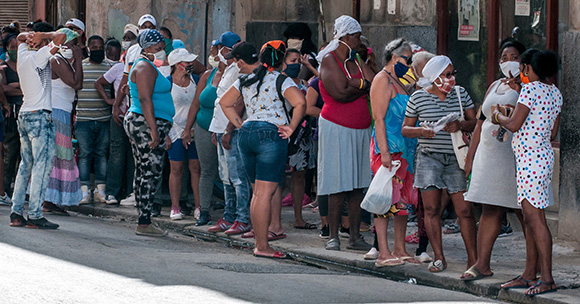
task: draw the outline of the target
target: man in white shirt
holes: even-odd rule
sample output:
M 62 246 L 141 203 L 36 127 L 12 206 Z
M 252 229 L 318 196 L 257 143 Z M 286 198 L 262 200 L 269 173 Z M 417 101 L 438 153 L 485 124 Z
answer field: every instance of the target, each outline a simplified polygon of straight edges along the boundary
M 51 82 L 52 75 L 49 61 L 66 39 L 66 34 L 58 32 L 53 32 L 53 27 L 47 23 L 39 22 L 34 25 L 32 33 L 21 33 L 18 37 L 19 46 L 17 67 L 23 98 L 23 102 L 18 119 L 18 127 L 21 143 L 21 161 L 15 182 L 12 211 L 10 218 L 10 225 L 14 227 L 26 226 L 27 228 L 42 229 L 56 229 L 60 226 L 50 222 L 43 217 L 42 207 L 52 168 L 55 149 L 55 129 L 52 121 Z M 24 206 L 29 182 L 30 190 L 28 220 L 24 218 Z

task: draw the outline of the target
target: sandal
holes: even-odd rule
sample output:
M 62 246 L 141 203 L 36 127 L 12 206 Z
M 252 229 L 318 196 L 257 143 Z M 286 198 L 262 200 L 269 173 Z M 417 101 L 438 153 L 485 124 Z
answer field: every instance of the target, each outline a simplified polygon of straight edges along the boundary
M 530 280 L 523 279 L 519 274 L 518 276 L 508 281 L 501 284 L 500 287 L 501 288 L 507 290 L 507 289 L 511 289 L 528 288 L 532 286 L 534 284 L 530 284 L 533 282 L 537 280 L 537 278 Z M 525 283 L 525 284 L 514 285 L 510 286 L 504 286 L 514 282 L 516 281 L 521 281 Z
M 481 279 L 486 277 L 490 277 L 493 276 L 493 273 L 489 274 L 483 274 L 474 266 L 473 266 L 463 273 L 463 275 L 459 278 L 463 281 L 472 281 Z
M 253 229 L 252 230 L 241 235 L 243 236 L 240 237 L 245 238 L 255 238 L 255 233 Z
M 433 273 L 441 272 L 446 269 L 446 266 L 443 264 L 442 260 L 437 260 L 435 261 L 433 263 L 433 261 L 429 263 L 428 270 Z
M 443 232 L 445 234 L 454 234 L 459 233 L 461 232 L 459 224 L 454 223 L 452 224 L 445 225 L 445 229 L 446 228 Z
M 379 268 L 380 267 L 398 266 L 401 265 L 405 264 L 406 263 L 402 260 L 398 258 L 391 258 L 393 259 L 388 259 L 380 261 L 377 260 L 375 263 L 375 267 Z
M 525 295 L 531 297 L 538 295 L 552 292 L 556 292 L 558 288 L 555 285 L 554 281 L 550 282 L 544 282 L 540 280 L 538 280 L 535 284 L 529 287 L 528 290 L 524 292 Z M 549 289 L 544 290 L 540 292 L 540 286 L 542 286 L 543 285 L 548 285 Z M 536 291 L 538 292 L 533 292 Z
M 286 234 L 283 233 L 277 234 L 271 231 L 268 231 L 268 241 L 272 241 L 286 238 Z
M 280 251 L 275 251 L 273 255 L 272 256 L 262 255 L 254 253 L 253 254 L 255 257 L 273 259 L 287 259 L 287 255 L 284 253 Z
M 299 229 L 308 230 L 317 229 L 318 227 L 317 225 L 306 222 L 303 226 L 294 226 L 295 229 Z
M 398 259 L 408 263 L 417 265 L 421 263 L 421 262 L 416 260 L 414 257 L 408 256 L 401 256 L 403 257 L 398 257 Z

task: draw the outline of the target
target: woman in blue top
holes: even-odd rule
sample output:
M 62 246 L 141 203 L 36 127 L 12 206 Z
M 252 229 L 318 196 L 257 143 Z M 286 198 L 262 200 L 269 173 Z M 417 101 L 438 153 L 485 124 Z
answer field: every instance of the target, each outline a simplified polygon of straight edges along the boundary
M 386 65 L 376 76 L 373 81 L 370 92 L 372 112 L 375 120 L 375 125 L 370 146 L 371 162 L 371 169 L 374 175 L 381 166 L 391 169 L 393 160 L 398 160 L 402 163 L 392 180 L 393 186 L 393 195 L 390 209 L 386 214 L 375 214 L 376 233 L 379 249 L 379 255 L 375 265 L 379 267 L 401 265 L 407 262 L 417 263 L 405 250 L 405 233 L 408 215 L 412 214 L 418 199 L 417 190 L 413 188 L 413 162 L 417 140 L 403 137 L 401 131 L 409 96 L 408 91 L 398 79 L 406 74 L 411 63 L 412 50 L 410 44 L 402 38 L 389 42 L 384 51 Z M 387 234 L 388 219 L 394 217 L 395 240 L 393 252 L 388 249 Z
M 124 127 L 131 143 L 135 163 L 134 186 L 135 199 L 140 209 L 138 224 L 136 231 L 136 235 L 159 236 L 165 235 L 165 231 L 151 224 L 151 209 L 158 182 L 162 176 L 163 166 L 163 159 L 165 155 L 165 140 L 159 140 L 166 138 L 172 126 L 172 119 L 175 113 L 171 92 L 171 82 L 160 73 L 153 63 L 156 57 L 164 51 L 164 37 L 156 30 L 142 30 L 138 37 L 138 42 L 142 50 L 140 57 L 135 61 L 129 75 L 129 86 L 132 103 L 124 120 Z

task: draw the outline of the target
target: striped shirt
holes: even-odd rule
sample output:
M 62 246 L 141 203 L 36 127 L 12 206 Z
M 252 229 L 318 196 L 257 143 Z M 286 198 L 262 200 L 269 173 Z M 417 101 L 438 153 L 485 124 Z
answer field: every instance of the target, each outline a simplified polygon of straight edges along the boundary
M 460 112 L 459 102 L 455 88 L 449 93 L 443 102 L 435 95 L 428 93 L 425 89 L 421 89 L 412 94 L 407 105 L 405 116 L 413 118 L 418 118 L 419 123 L 427 121 L 435 122 L 449 114 L 455 112 Z M 427 149 L 432 152 L 444 153 L 449 154 L 454 154 L 453 146 L 450 134 L 442 130 L 436 133 L 435 138 L 428 138 L 418 137 L 418 145 Z M 461 102 L 464 110 L 474 108 L 472 99 L 464 88 L 460 87 Z
M 82 62 L 83 72 L 83 89 L 78 92 L 78 102 L 76 110 L 77 121 L 108 121 L 111 117 L 111 106 L 106 103 L 98 93 L 94 85 L 97 79 L 109 70 L 110 65 L 104 61 L 103 63 L 99 64 L 90 63 L 88 58 Z M 109 85 L 104 87 L 107 93 L 111 91 L 111 86 Z

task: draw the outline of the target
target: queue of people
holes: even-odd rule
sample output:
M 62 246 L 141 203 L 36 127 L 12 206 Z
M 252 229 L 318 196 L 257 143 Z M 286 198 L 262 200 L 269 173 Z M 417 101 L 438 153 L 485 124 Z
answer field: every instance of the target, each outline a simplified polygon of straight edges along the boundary
M 157 30 L 156 18 L 146 13 L 136 24 L 126 24 L 121 42 L 94 35 L 87 39 L 83 22 L 73 18 L 57 30 L 45 22 L 36 22 L 28 32 L 22 32 L 14 23 L 1 32 L 5 52 L 0 99 L 5 111 L 2 134 L 5 167 L 0 166 L 0 203 L 12 205 L 11 226 L 55 230 L 59 227 L 45 218 L 44 213 L 67 215 L 66 207 L 94 202 L 116 205 L 124 199 L 140 210 L 135 233 L 146 236 L 163 236 L 167 232 L 153 223 L 151 217 L 160 215 L 159 195 L 168 156 L 172 221 L 190 215 L 184 200 L 190 187 L 194 196 L 193 215 L 198 226 L 208 226 L 208 232 L 255 238 L 254 256 L 286 259 L 286 254 L 270 247 L 268 242 L 287 237 L 281 222 L 282 194 L 286 173 L 290 173 L 289 200 L 294 206 L 294 228 L 312 230 L 320 228 L 302 218 L 302 203 L 314 196 L 321 218 L 320 234 L 327 250 L 342 250 L 339 234 L 348 234 L 347 249 L 360 251 L 379 268 L 427 262 L 430 273 L 446 270 L 441 228 L 442 196 L 450 196 L 467 254 L 466 269 L 460 279 L 467 281 L 493 276 L 489 260 L 507 210 L 514 210 L 524 229 L 527 250 L 526 267 L 521 275 L 501 285 L 502 289 L 526 288 L 529 296 L 557 290 L 551 271 L 551 239 L 543 210 L 551 204 L 548 194 L 555 160 L 550 141 L 556 136 L 563 97 L 553 82 L 558 70 L 558 56 L 549 51 L 529 50 L 511 38 L 501 43 L 499 69 L 504 76 L 491 84 L 479 110 L 466 89 L 456 84 L 457 69 L 448 56 L 431 54 L 403 38 L 394 39 L 384 47 L 382 70 L 375 65 L 378 58 L 362 37 L 362 26 L 349 15 L 335 19 L 333 39 L 317 52 L 307 25 L 292 25 L 284 33 L 286 41 L 270 40 L 259 49 L 233 32 L 225 32 L 212 42 L 207 68 L 162 26 Z M 361 235 L 361 203 L 372 178 L 382 168 L 392 171 L 392 198 L 385 201 L 387 213 L 374 215 L 375 243 L 370 245 Z M 223 185 L 225 206 L 223 216 L 214 223 L 209 213 L 216 179 Z M 418 215 L 418 249 L 413 257 L 405 247 L 406 224 L 410 215 Z M 458 152 L 460 134 L 471 134 L 467 156 Z M 394 223 L 394 250 L 389 249 L 387 229 L 391 216 Z M 474 204 L 482 204 L 482 214 L 477 225 L 473 210 Z M 19 152 L 21 161 L 16 174 L 14 167 Z M 433 259 L 426 252 L 429 241 L 433 250 Z M 30 206 L 25 214 L 25 200 Z

